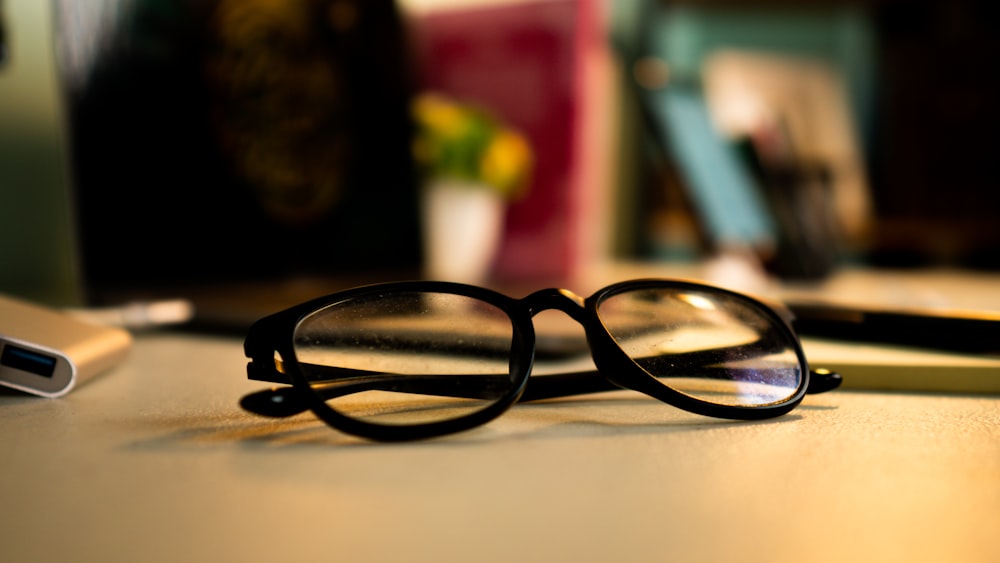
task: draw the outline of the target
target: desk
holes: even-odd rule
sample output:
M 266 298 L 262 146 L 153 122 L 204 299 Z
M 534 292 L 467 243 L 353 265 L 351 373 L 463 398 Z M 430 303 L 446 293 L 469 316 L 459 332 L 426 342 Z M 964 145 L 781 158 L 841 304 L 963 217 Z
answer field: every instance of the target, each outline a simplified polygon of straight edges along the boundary
M 261 386 L 246 380 L 240 340 L 165 332 L 140 334 L 126 363 L 59 400 L 0 393 L 0 552 L 6 561 L 719 561 L 998 561 L 1000 548 L 1000 397 L 845 390 L 809 397 L 792 414 L 766 422 L 728 422 L 702 418 L 626 393 L 516 407 L 485 427 L 443 439 L 395 445 L 369 443 L 331 431 L 308 415 L 275 422 L 241 412 L 238 397 Z

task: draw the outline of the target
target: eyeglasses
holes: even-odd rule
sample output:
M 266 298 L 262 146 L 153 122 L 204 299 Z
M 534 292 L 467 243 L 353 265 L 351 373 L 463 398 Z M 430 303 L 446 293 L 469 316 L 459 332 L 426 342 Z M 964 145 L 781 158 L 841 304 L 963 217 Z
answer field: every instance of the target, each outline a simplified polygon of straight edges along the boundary
M 714 417 L 749 420 L 781 416 L 797 406 L 806 394 L 828 391 L 840 385 L 840 375 L 823 370 L 810 372 L 800 342 L 791 327 L 788 313 L 745 295 L 698 283 L 652 279 L 616 283 L 584 299 L 565 289 L 545 289 L 518 300 L 485 288 L 448 282 L 400 282 L 361 287 L 316 299 L 261 319 L 250 328 L 244 344 L 250 379 L 291 385 L 245 395 L 240 404 L 249 412 L 272 417 L 287 417 L 310 410 L 330 426 L 344 432 L 380 441 L 414 440 L 463 431 L 492 420 L 515 403 L 629 388 L 689 412 Z M 533 317 L 546 310 L 559 310 L 583 326 L 585 337 L 537 332 Z M 536 359 L 566 368 L 565 372 L 530 376 Z

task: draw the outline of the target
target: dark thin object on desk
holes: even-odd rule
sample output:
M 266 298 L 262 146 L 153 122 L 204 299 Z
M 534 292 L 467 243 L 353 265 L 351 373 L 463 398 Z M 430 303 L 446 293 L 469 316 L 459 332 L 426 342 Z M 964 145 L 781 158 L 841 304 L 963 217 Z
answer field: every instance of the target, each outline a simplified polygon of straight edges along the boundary
M 785 303 L 795 316 L 793 326 L 800 336 L 921 348 L 957 353 L 989 355 L 1000 354 L 1000 312 L 979 312 L 956 310 L 905 309 L 847 306 L 827 303 L 803 301 L 797 302 L 793 301 Z
M 334 378 L 338 372 L 344 372 L 352 381 L 315 388 L 316 392 L 326 400 L 361 392 L 375 390 L 454 397 L 488 399 L 503 393 L 509 381 L 506 375 L 489 377 L 461 375 L 397 375 L 323 366 L 311 366 L 311 370 L 328 371 Z M 596 371 L 531 376 L 524 393 L 518 401 L 520 403 L 618 390 L 622 389 Z M 280 418 L 297 415 L 310 409 L 309 401 L 300 389 L 289 385 L 258 391 L 244 396 L 239 403 L 246 410 L 259 415 Z M 839 374 L 822 369 L 810 371 L 809 394 L 821 393 L 838 388 L 842 379 Z M 733 373 L 731 370 L 717 370 L 720 376 Z M 711 372 L 716 368 L 706 367 L 702 373 Z

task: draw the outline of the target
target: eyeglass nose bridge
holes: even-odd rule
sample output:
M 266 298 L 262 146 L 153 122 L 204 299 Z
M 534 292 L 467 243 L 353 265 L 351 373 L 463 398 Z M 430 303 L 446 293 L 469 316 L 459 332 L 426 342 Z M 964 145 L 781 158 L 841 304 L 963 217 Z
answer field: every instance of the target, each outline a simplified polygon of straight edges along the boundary
M 559 310 L 584 325 L 585 319 L 585 299 L 569 290 L 557 288 L 549 288 L 534 292 L 521 300 L 528 310 L 530 315 L 534 316 L 543 311 L 550 310 Z

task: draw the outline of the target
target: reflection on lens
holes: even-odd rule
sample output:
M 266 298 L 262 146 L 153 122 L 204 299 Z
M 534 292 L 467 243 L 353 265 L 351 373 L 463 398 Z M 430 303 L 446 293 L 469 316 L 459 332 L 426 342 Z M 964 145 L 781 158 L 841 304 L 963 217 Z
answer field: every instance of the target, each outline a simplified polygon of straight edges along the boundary
M 338 302 L 312 314 L 301 321 L 294 334 L 295 353 L 302 371 L 331 408 L 347 416 L 373 423 L 407 425 L 443 421 L 468 415 L 492 404 L 508 393 L 513 385 L 510 364 L 513 329 L 511 320 L 500 308 L 473 298 L 455 294 L 410 292 L 385 294 L 372 293 Z
M 804 377 L 793 337 L 784 330 L 779 321 L 754 302 L 728 293 L 682 288 L 661 287 L 640 289 L 611 295 L 602 300 L 598 310 L 600 318 L 616 342 L 640 367 L 669 387 L 700 400 L 727 406 L 762 406 L 781 402 L 792 398 Z

